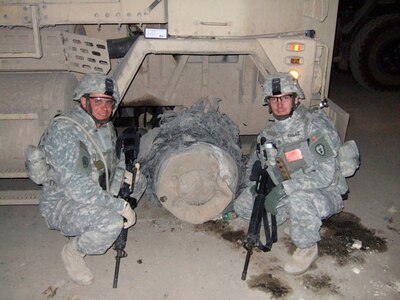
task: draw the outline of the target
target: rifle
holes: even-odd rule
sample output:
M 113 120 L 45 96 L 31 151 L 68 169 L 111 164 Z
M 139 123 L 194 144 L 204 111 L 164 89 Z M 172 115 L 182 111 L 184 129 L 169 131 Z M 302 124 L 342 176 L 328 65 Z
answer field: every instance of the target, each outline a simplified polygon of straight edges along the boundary
M 118 157 L 120 157 L 121 150 L 124 150 L 125 158 L 126 170 L 133 174 L 132 179 L 132 184 L 130 185 L 124 182 L 118 195 L 128 202 L 132 209 L 137 206 L 137 199 L 129 197 L 133 190 L 136 177 L 139 171 L 139 165 L 134 163 L 137 157 L 139 150 L 140 139 L 140 135 L 134 127 L 132 128 L 128 128 L 123 132 L 121 136 L 118 140 L 116 145 Z M 116 257 L 115 255 L 116 262 L 113 283 L 113 288 L 117 288 L 118 282 L 119 271 L 120 263 L 121 258 L 128 257 L 125 249 L 127 241 L 128 232 L 128 228 L 123 228 L 114 243 L 114 250 L 116 250 Z
M 248 265 L 249 267 L 250 258 L 253 252 L 253 248 L 256 247 L 265 252 L 270 251 L 273 243 L 277 242 L 277 229 L 276 216 L 271 214 L 271 232 L 270 230 L 267 212 L 264 205 L 266 195 L 270 192 L 274 185 L 267 171 L 267 165 L 263 168 L 259 159 L 254 164 L 251 172 L 250 181 L 254 181 L 256 182 L 255 186 L 257 195 L 254 202 L 246 240 L 243 245 L 247 252 L 244 266 L 241 278 L 242 280 L 246 280 Z M 260 236 L 261 222 L 264 226 L 265 238 L 265 244 L 261 243 Z

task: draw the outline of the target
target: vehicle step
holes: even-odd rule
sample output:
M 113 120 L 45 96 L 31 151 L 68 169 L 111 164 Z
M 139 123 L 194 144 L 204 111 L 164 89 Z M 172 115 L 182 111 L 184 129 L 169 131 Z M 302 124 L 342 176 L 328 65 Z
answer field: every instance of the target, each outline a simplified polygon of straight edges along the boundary
M 40 190 L 3 190 L 1 191 L 0 192 L 0 205 L 37 205 L 39 200 L 39 198 Z
M 34 120 L 38 119 L 38 114 L 36 113 L 1 113 L 0 111 L 0 120 L 4 121 L 5 120 Z
M 28 178 L 28 175 L 26 170 L 24 166 L 24 162 L 22 161 L 13 162 L 8 162 L 5 160 L 0 160 L 0 178 Z

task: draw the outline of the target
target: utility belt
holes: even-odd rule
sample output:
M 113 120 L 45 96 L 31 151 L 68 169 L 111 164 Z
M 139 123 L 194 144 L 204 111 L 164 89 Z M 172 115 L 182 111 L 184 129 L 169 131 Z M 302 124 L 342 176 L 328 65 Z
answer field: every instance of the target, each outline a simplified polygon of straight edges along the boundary
M 50 181 L 49 171 L 50 167 L 46 162 L 45 154 L 40 148 L 29 144 L 25 150 L 25 167 L 27 171 L 29 178 L 35 183 L 39 185 Z

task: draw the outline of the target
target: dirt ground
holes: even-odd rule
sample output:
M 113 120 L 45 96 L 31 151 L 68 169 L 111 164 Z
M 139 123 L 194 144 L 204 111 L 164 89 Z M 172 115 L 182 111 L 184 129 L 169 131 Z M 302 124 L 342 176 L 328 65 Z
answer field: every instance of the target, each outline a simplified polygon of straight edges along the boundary
M 323 223 L 323 240 L 319 244 L 320 256 L 307 273 L 299 276 L 290 276 L 284 273 L 281 267 L 294 249 L 288 237 L 284 235 L 283 228 L 278 228 L 279 240 L 268 253 L 257 251 L 252 256 L 246 281 L 240 280 L 246 253 L 240 242 L 245 236 L 247 230 L 246 223 L 238 219 L 228 222 L 218 221 L 196 226 L 179 221 L 165 210 L 144 199 L 139 203 L 137 224 L 129 230 L 127 250 L 129 256 L 122 259 L 117 290 L 112 288 L 115 262 L 115 251 L 111 249 L 104 255 L 87 257 L 87 262 L 95 277 L 94 283 L 86 287 L 77 286 L 67 276 L 60 257 L 60 252 L 67 239 L 57 232 L 48 230 L 40 216 L 37 206 L 0 206 L 0 299 L 53 299 L 78 300 L 101 299 L 307 299 L 400 299 L 400 266 L 399 261 L 400 245 L 399 186 L 400 168 L 400 103 L 399 94 L 385 94 L 366 91 L 356 84 L 350 75 L 333 73 L 330 97 L 351 115 L 347 139 L 356 139 L 362 156 L 362 165 L 356 176 L 348 179 L 350 194 L 344 212 Z

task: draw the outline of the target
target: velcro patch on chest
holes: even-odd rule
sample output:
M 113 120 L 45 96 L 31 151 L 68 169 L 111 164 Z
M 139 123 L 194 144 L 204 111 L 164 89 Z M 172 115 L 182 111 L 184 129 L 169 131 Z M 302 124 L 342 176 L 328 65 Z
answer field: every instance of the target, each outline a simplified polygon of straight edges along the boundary
M 295 176 L 295 174 L 299 174 L 305 172 L 303 171 L 309 170 L 312 166 L 312 155 L 309 149 L 309 146 L 307 140 L 301 140 L 299 141 L 284 145 L 278 148 L 278 156 L 284 165 L 291 177 Z
M 288 151 L 284 153 L 287 162 L 292 162 L 297 161 L 301 159 L 303 159 L 303 155 L 301 149 L 299 148 Z

